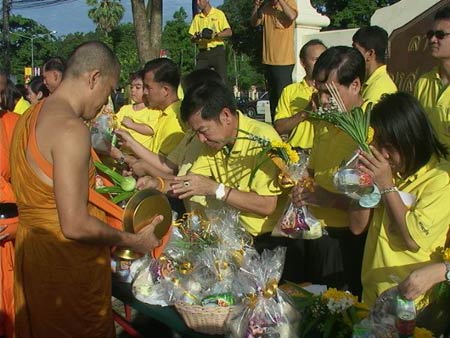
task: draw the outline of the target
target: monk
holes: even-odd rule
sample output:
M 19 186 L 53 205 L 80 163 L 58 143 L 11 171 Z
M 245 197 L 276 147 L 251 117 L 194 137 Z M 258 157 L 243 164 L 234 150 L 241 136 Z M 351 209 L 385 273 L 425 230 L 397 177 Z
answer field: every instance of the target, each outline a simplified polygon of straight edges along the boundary
M 92 119 L 107 101 L 108 96 L 117 84 L 120 68 L 117 58 L 107 46 L 100 42 L 90 41 L 77 47 L 68 61 L 65 76 L 60 85 L 49 98 L 32 107 L 18 122 L 11 147 L 12 181 L 19 212 L 19 224 L 16 237 L 15 274 L 14 288 L 17 338 L 64 337 L 108 338 L 115 336 L 112 317 L 111 296 L 110 246 L 122 246 L 145 254 L 160 244 L 154 233 L 154 227 L 163 219 L 159 215 L 138 234 L 121 232 L 104 223 L 105 213 L 89 202 L 89 189 L 93 187 L 95 179 L 91 155 L 90 132 L 84 121 Z
M 15 203 L 15 199 L 10 182 L 10 174 L 9 157 L 12 134 L 15 126 L 20 115 L 4 110 L 0 112 L 0 216 L 0 299 L 0 336 L 4 336 L 10 338 L 14 337 L 14 313 L 13 290 L 14 248 L 14 239 L 18 223 L 17 210 Z

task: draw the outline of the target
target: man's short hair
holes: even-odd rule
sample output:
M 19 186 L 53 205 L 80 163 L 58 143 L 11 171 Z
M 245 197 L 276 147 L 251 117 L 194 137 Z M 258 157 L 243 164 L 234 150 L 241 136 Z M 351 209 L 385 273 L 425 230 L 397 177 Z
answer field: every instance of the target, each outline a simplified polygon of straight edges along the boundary
M 365 79 L 365 62 L 363 57 L 360 52 L 353 48 L 345 46 L 335 46 L 328 49 L 322 53 L 314 65 L 313 74 L 313 79 L 320 82 L 326 82 L 329 77 L 331 72 L 336 71 L 337 80 L 340 84 L 348 87 L 355 79 L 359 78 L 360 82 L 363 83 Z
M 450 6 L 446 6 L 448 7 L 443 7 L 443 8 L 436 12 L 434 19 L 435 21 L 440 20 L 450 20 Z
M 367 50 L 373 49 L 375 51 L 376 57 L 377 62 L 385 64 L 386 60 L 386 53 L 388 45 L 388 33 L 382 28 L 378 26 L 361 27 L 353 36 L 353 42 L 358 44 L 362 47 Z
M 324 47 L 325 49 L 327 48 L 325 44 L 319 39 L 312 39 L 302 46 L 302 47 L 299 54 L 300 59 L 304 60 L 306 57 L 307 51 L 309 47 L 315 46 L 319 45 Z
M 63 58 L 59 57 L 51 57 L 45 61 L 42 67 L 43 72 L 55 70 L 63 74 L 66 68 L 66 64 Z
M 168 58 L 156 58 L 146 63 L 143 69 L 144 75 L 151 71 L 154 73 L 154 81 L 160 83 L 165 83 L 171 86 L 176 91 L 180 82 L 180 72 L 179 68 L 174 61 Z
M 203 68 L 194 70 L 186 75 L 181 79 L 181 85 L 184 92 L 188 92 L 191 87 L 197 86 L 207 81 L 214 81 L 220 83 L 224 83 L 222 78 L 219 73 L 212 69 L 206 68 Z
M 67 63 L 67 68 L 64 77 L 72 77 L 76 78 L 87 72 L 90 72 L 96 70 L 100 72 L 103 76 L 118 76 L 120 72 L 120 64 L 117 57 L 107 45 L 99 41 L 90 41 L 81 44 L 73 51 Z
M 190 86 L 181 104 L 180 113 L 181 111 L 181 119 L 185 122 L 198 111 L 201 110 L 200 116 L 206 120 L 219 120 L 220 113 L 224 108 L 228 108 L 235 116 L 237 113 L 237 108 L 234 96 L 230 88 L 224 84 L 211 79 L 196 85 Z

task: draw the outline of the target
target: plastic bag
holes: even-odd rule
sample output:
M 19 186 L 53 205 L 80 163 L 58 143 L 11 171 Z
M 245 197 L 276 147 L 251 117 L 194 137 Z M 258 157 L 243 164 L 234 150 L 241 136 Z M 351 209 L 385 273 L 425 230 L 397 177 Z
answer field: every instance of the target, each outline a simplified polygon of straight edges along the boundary
M 90 130 L 92 147 L 96 150 L 102 152 L 110 152 L 111 146 L 115 146 L 117 142 L 116 136 L 113 131 L 118 128 L 117 117 L 109 111 L 106 105 L 101 113 L 97 115 L 95 119 L 91 121 Z
M 373 208 L 378 204 L 381 198 L 381 194 L 369 175 L 358 169 L 358 161 L 359 151 L 356 151 L 349 161 L 343 164 L 334 175 L 334 184 L 338 191 L 346 195 L 351 198 L 359 201 L 360 206 L 367 208 Z

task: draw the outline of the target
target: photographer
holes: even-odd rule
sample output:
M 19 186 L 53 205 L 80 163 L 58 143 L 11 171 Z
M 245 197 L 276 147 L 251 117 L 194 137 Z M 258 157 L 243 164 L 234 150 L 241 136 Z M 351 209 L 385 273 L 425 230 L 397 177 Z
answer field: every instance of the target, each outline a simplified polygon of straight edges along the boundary
M 232 37 L 232 31 L 224 13 L 220 10 L 211 6 L 209 0 L 197 0 L 197 6 L 200 12 L 194 16 L 193 20 L 189 29 L 189 33 L 191 37 L 191 41 L 197 44 L 199 51 L 197 59 L 196 69 L 212 68 L 219 73 L 224 81 L 227 81 L 226 66 L 226 58 L 224 44 L 224 38 Z

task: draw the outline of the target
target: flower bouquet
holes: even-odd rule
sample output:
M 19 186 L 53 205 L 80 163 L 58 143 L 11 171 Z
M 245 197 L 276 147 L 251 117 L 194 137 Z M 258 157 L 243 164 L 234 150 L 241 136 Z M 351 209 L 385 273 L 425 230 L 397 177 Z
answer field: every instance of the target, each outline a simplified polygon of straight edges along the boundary
M 299 331 L 299 337 L 323 337 L 344 338 L 352 336 L 353 326 L 358 323 L 369 314 L 367 306 L 358 302 L 357 297 L 347 292 L 341 291 L 331 288 L 321 294 L 314 294 L 296 284 L 288 283 L 291 298 L 293 299 L 295 307 L 299 310 L 302 316 Z
M 334 83 L 325 85 L 331 94 L 330 103 L 328 107 L 319 107 L 318 111 L 310 113 L 311 118 L 328 122 L 341 130 L 351 137 L 358 145 L 359 149 L 348 161 L 343 163 L 334 176 L 334 183 L 337 190 L 358 201 L 361 206 L 369 208 L 376 206 L 380 200 L 381 196 L 378 189 L 374 184 L 370 176 L 358 169 L 358 156 L 360 150 L 370 153 L 369 145 L 372 141 L 374 135 L 374 131 L 370 126 L 370 105 L 365 111 L 360 107 L 355 107 L 348 112 Z

